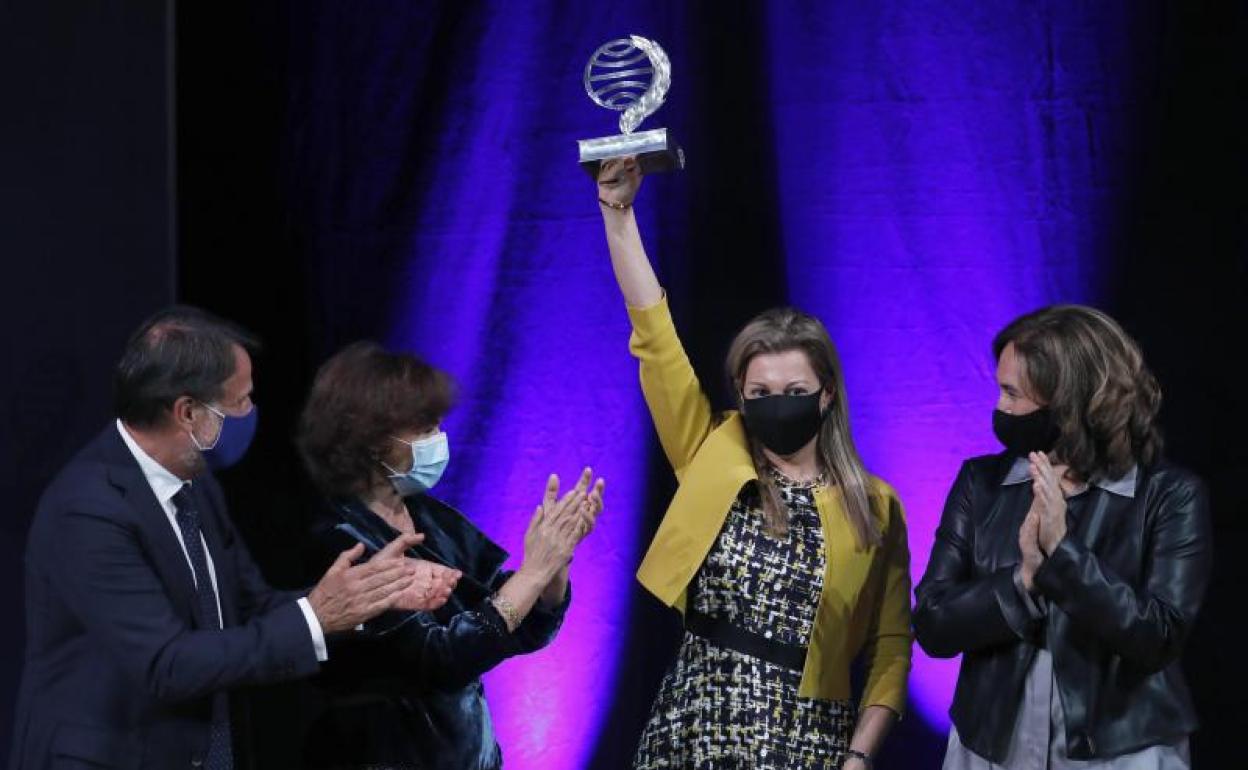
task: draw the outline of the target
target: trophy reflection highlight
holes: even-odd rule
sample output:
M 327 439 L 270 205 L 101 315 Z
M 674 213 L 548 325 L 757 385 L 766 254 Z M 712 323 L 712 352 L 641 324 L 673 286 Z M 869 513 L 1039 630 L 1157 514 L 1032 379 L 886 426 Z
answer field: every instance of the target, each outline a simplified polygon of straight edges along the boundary
M 595 103 L 607 109 L 622 111 L 619 121 L 620 134 L 578 141 L 580 165 L 595 179 L 602 161 L 625 156 L 635 156 L 642 172 L 646 174 L 685 168 L 684 152 L 665 128 L 634 132 L 641 122 L 663 104 L 671 82 L 671 67 L 667 55 L 656 42 L 640 36 L 633 35 L 606 43 L 595 51 L 586 66 L 583 80 L 586 92 Z

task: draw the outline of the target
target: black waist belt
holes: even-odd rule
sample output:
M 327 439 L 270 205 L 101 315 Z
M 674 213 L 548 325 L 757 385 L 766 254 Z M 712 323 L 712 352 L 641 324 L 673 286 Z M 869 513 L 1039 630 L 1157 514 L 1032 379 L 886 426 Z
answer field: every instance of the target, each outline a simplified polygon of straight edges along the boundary
M 802 646 L 778 642 L 739 627 L 724 619 L 710 616 L 690 608 L 685 614 L 685 629 L 694 635 L 712 642 L 722 647 L 757 658 L 781 667 L 800 672 L 804 669 L 807 650 Z

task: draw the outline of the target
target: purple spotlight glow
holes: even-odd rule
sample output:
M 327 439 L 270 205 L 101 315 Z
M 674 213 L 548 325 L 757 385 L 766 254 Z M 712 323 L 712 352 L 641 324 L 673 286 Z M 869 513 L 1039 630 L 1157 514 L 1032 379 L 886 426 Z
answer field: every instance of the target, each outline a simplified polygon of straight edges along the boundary
M 443 306 L 433 300 L 412 315 L 429 316 L 409 328 L 433 333 L 413 334 L 400 341 L 452 371 L 464 397 L 445 425 L 452 443 L 452 460 L 439 495 L 461 508 L 512 554 L 511 568 L 517 567 L 523 553 L 523 535 L 548 473 L 557 472 L 566 487 L 585 464 L 607 479 L 607 504 L 596 531 L 582 544 L 572 569 L 573 603 L 559 636 L 547 650 L 507 661 L 485 677 L 487 696 L 508 768 L 584 768 L 612 692 L 620 626 L 625 620 L 636 561 L 636 512 L 641 508 L 647 423 L 635 418 L 644 409 L 635 381 L 635 366 L 626 351 L 627 320 L 607 274 L 600 292 L 580 281 L 556 286 L 537 268 L 510 282 L 507 299 L 495 299 L 486 324 L 506 322 L 511 331 L 495 343 L 487 339 L 469 362 L 469 353 L 482 340 L 472 325 L 433 323 L 442 312 L 453 318 L 459 301 L 486 303 L 491 283 L 449 261 L 447 271 L 456 273 L 457 299 Z M 491 228 L 477 227 L 481 239 L 492 239 Z M 532 242 L 541 245 L 543 236 L 535 230 Z M 518 258 L 509 252 L 499 259 Z
M 414 350 L 455 376 L 462 397 L 447 421 L 453 457 L 439 494 L 471 517 L 512 554 L 511 568 L 520 565 L 525 531 L 548 474 L 558 473 L 566 488 L 585 464 L 607 479 L 606 508 L 594 533 L 581 546 L 572 568 L 573 603 L 560 634 L 548 649 L 504 662 L 484 678 L 496 732 L 509 769 L 576 770 L 586 766 L 615 686 L 614 674 L 637 561 L 637 516 L 643 505 L 645 455 L 650 429 L 637 383 L 636 364 L 627 353 L 628 321 L 609 268 L 589 181 L 575 165 L 575 126 L 549 140 L 550 147 L 526 156 L 495 137 L 526 136 L 545 108 L 536 101 L 512 102 L 510 74 L 501 67 L 497 81 L 480 80 L 475 87 L 509 105 L 507 110 L 464 109 L 439 156 L 433 199 L 413 232 L 411 273 L 406 277 L 407 301 L 394 319 L 392 342 Z M 526 60 L 535 44 L 511 26 L 492 26 L 480 48 L 501 59 Z M 514 178 L 542 179 L 522 201 L 515 198 Z M 573 87 L 552 97 L 561 102 L 581 98 Z M 584 202 L 580 218 L 567 219 L 571 202 Z M 563 150 L 567 163 L 553 166 L 547 155 Z M 501 173 L 513 182 L 496 184 Z
M 452 459 L 439 496 L 460 508 L 512 554 L 511 569 L 520 566 L 525 531 L 549 473 L 558 473 L 566 488 L 586 464 L 607 480 L 606 506 L 595 532 L 581 545 L 572 568 L 572 607 L 558 636 L 546 650 L 508 660 L 483 677 L 495 729 L 509 769 L 576 770 L 586 766 L 612 696 L 621 627 L 626 621 L 637 554 L 637 515 L 642 506 L 648 430 L 634 363 L 627 353 L 628 321 L 607 261 L 590 182 L 574 162 L 578 126 L 556 117 L 574 104 L 587 120 L 597 115 L 578 88 L 580 62 L 547 45 L 550 30 L 535 18 L 497 13 L 469 31 L 461 51 L 475 58 L 472 80 L 457 85 L 455 108 L 442 113 L 454 124 L 428 130 L 440 144 L 421 186 L 431 190 L 412 229 L 405 299 L 393 317 L 391 342 L 416 351 L 457 378 L 461 400 L 447 421 Z M 567 88 L 524 88 L 553 77 Z
M 510 769 L 575 770 L 586 766 L 616 689 L 615 674 L 641 545 L 638 540 L 652 432 L 626 348 L 628 331 L 587 180 L 575 166 L 575 139 L 603 134 L 608 123 L 577 89 L 585 56 L 610 35 L 632 29 L 659 38 L 692 78 L 712 78 L 701 46 L 683 59 L 698 18 L 665 4 L 629 3 L 616 10 L 594 6 L 470 14 L 444 29 L 439 15 L 409 5 L 392 17 L 345 14 L 330 26 L 362 48 L 330 44 L 317 27 L 319 77 L 301 93 L 335 108 L 329 118 L 305 123 L 334 140 L 344 131 L 353 155 L 313 152 L 308 160 L 323 188 L 359 207 L 353 227 L 338 231 L 334 205 L 324 214 L 326 235 L 340 253 L 332 270 L 357 270 L 345 257 L 380 254 L 407 266 L 389 341 L 420 353 L 457 377 L 463 398 L 448 422 L 453 459 L 441 492 L 519 557 L 525 527 L 547 472 L 570 478 L 587 463 L 609 479 L 607 512 L 574 564 L 572 611 L 552 649 L 505 663 L 486 678 L 495 724 Z M 758 205 L 775 207 L 791 302 L 824 318 L 842 351 L 857 438 L 870 468 L 897 486 L 908 506 L 914 579 L 923 571 L 946 491 L 963 457 L 996 450 L 988 427 L 995 396 L 987 344 L 1009 318 L 1050 301 L 1095 301 L 1112 202 L 1122 197 L 1123 128 L 1130 119 L 1124 35 L 1098 32 L 1128 28 L 1130 8 L 1040 3 L 1023 9 L 954 0 L 940 3 L 765 4 L 766 125 L 775 137 L 766 147 L 777 190 L 762 189 Z M 958 662 L 929 661 L 917 650 L 912 692 L 919 714 L 943 728 Z M 641 223 L 656 260 L 680 259 L 678 244 L 705 236 L 671 217 Z M 664 122 L 731 120 L 739 103 L 704 117 L 695 101 L 674 91 Z M 701 169 L 725 161 L 689 148 Z M 664 210 L 685 211 L 683 197 Z M 712 223 L 731 234 L 733 221 Z M 437 28 L 447 37 L 421 38 Z
M 771 6 L 771 39 L 780 41 L 771 72 L 781 218 L 793 303 L 822 317 L 842 352 L 855 434 L 868 467 L 897 487 L 908 509 L 913 579 L 921 578 L 949 486 L 963 458 L 999 450 L 989 428 L 996 392 L 989 343 L 996 331 L 1018 314 L 1055 301 L 1087 302 L 1096 298 L 1097 258 L 1114 181 L 1097 161 L 1115 135 L 1106 122 L 1126 119 L 1127 105 L 1100 97 L 1108 116 L 1073 108 L 1087 82 L 1066 74 L 1100 70 L 1105 53 L 1089 33 L 1089 19 L 1049 19 L 1037 11 L 995 10 L 974 2 L 896 7 L 877 5 L 843 7 L 836 16 L 790 14 L 788 6 Z M 918 713 L 937 728 L 945 728 L 959 661 L 929 659 L 916 645 L 911 690 Z M 1052 60 L 1041 57 L 1056 24 L 1066 33 Z
M 613 688 L 612 672 L 636 563 L 636 512 L 641 508 L 647 424 L 635 417 L 644 410 L 636 383 L 635 365 L 627 354 L 628 323 L 608 272 L 600 271 L 594 281 L 575 274 L 555 282 L 547 267 L 530 265 L 500 280 L 504 264 L 516 265 L 552 249 L 550 233 L 534 227 L 524 237 L 530 248 L 521 253 L 492 246 L 507 225 L 507 210 L 499 210 L 496 221 L 476 223 L 459 253 L 496 261 L 491 269 L 474 269 L 470 260 L 446 260 L 446 274 L 434 280 L 458 286 L 453 296 L 429 297 L 412 311 L 411 333 L 400 340 L 453 373 L 464 397 L 446 425 L 452 444 L 452 459 L 441 495 L 460 507 L 513 554 L 512 568 L 520 564 L 525 530 L 548 473 L 557 472 L 567 487 L 585 464 L 607 479 L 607 506 L 593 535 L 582 545 L 572 569 L 573 601 L 566 622 L 551 648 L 507 661 L 485 677 L 487 696 L 509 768 L 583 768 Z M 471 306 L 490 308 L 479 321 L 438 324 L 437 318 L 457 319 Z M 492 337 L 477 330 L 505 323 L 509 333 Z M 583 243 L 601 236 L 588 223 Z M 493 284 L 496 278 L 507 285 L 501 294 Z

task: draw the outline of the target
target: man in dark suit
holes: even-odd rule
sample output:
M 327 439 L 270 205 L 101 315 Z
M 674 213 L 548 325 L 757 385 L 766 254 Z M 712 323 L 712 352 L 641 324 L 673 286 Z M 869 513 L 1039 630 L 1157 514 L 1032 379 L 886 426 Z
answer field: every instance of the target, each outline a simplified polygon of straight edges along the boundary
M 27 645 L 11 759 L 12 768 L 206 768 L 228 770 L 244 762 L 234 751 L 228 694 L 235 687 L 311 675 L 326 658 L 325 634 L 347 632 L 386 609 L 433 609 L 445 602 L 457 576 L 452 570 L 406 558 L 402 552 L 421 538 L 411 536 L 360 564 L 361 545 L 343 553 L 310 593 L 278 592 L 267 586 L 228 515 L 220 488 L 208 469 L 240 460 L 254 431 L 256 412 L 251 400 L 251 338 L 238 327 L 193 308 L 175 308 L 150 318 L 130 339 L 115 372 L 117 419 L 71 461 L 43 494 L 31 528 L 26 553 Z

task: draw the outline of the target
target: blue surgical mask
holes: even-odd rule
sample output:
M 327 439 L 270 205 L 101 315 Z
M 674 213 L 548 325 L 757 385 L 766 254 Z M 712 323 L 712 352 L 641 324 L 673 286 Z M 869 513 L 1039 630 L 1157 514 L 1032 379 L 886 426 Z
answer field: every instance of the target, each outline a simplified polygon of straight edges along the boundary
M 432 436 L 411 442 L 396 438 L 394 440 L 410 445 L 413 460 L 410 470 L 401 472 L 382 463 L 391 473 L 388 478 L 400 496 L 405 497 L 426 492 L 439 481 L 449 461 L 449 444 L 446 432 L 440 432 Z
M 222 423 L 216 439 L 211 445 L 202 445 L 191 431 L 191 440 L 202 454 L 209 468 L 219 470 L 230 467 L 242 459 L 255 435 L 258 419 L 258 407 L 253 404 L 247 414 L 237 417 L 229 415 L 210 405 L 204 403 L 203 406 L 221 419 Z

